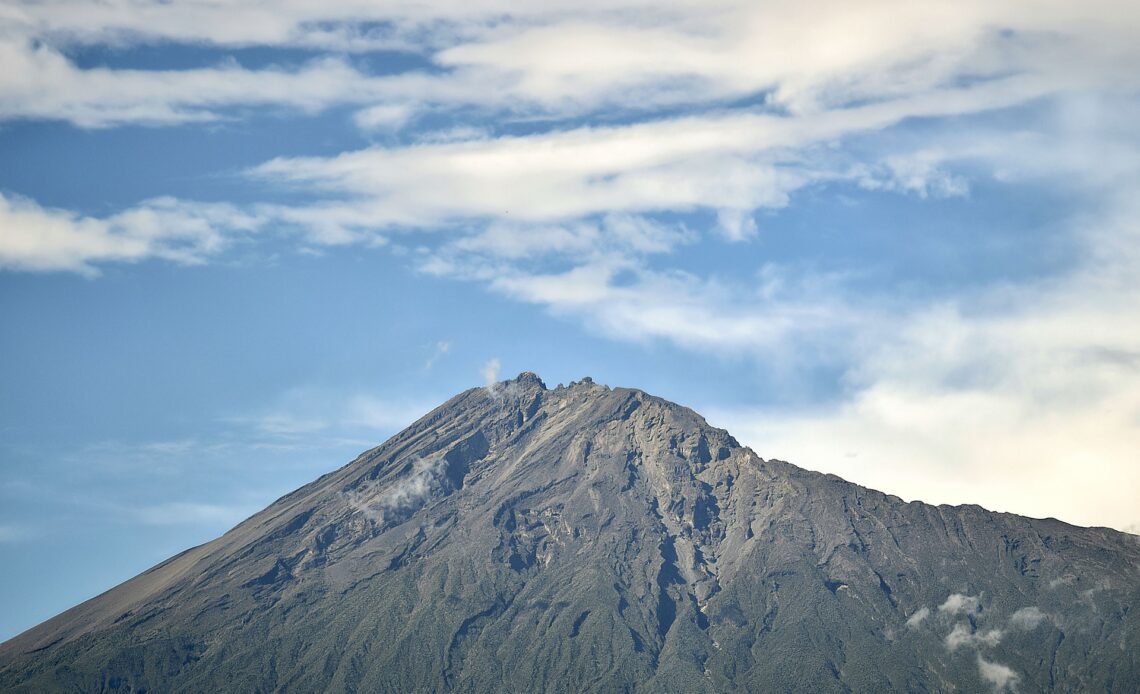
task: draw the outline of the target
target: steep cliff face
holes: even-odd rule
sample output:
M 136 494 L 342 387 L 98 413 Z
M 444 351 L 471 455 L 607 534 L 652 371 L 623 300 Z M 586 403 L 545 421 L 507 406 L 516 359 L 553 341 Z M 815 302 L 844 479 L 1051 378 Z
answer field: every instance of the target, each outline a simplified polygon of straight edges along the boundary
M 765 461 L 688 409 L 638 391 L 583 382 L 550 390 L 532 373 L 458 395 L 382 445 L 276 502 L 211 543 L 192 549 L 0 646 L 0 689 L 7 691 L 823 691 L 1138 690 L 1140 670 L 1140 545 L 1134 535 L 965 508 L 911 503 L 779 461 Z

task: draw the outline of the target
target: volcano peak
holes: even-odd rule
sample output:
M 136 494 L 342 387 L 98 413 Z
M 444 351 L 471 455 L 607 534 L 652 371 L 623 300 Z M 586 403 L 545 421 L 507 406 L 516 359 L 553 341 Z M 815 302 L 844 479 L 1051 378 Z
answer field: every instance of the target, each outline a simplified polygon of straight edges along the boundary
M 213 542 L 191 549 L 0 646 L 0 690 L 98 689 L 111 680 L 134 690 L 622 691 L 721 691 L 978 690 L 989 687 L 986 667 L 1002 666 L 1026 689 L 1120 689 L 1140 680 L 1139 649 L 1113 646 L 1139 643 L 1140 546 L 1122 533 L 989 512 L 976 506 L 936 507 L 891 496 L 757 455 L 689 409 L 635 389 L 602 387 L 588 378 L 551 390 L 531 371 L 457 395 L 381 445 L 274 503 Z

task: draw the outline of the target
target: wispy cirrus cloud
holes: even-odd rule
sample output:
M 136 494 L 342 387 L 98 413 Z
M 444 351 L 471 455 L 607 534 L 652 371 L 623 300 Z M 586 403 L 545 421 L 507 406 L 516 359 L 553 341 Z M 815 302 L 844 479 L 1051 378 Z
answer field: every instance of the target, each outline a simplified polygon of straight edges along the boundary
M 588 127 L 523 136 L 488 137 L 373 148 L 327 157 L 282 157 L 253 168 L 250 174 L 260 179 L 351 197 L 362 220 L 376 227 L 428 227 L 475 219 L 535 223 L 572 220 L 605 213 L 645 213 L 704 209 L 725 212 L 720 230 L 732 241 L 748 236 L 733 215 L 786 206 L 791 193 L 813 183 L 846 179 L 869 181 L 867 168 L 850 168 L 847 162 L 811 151 L 846 136 L 887 127 L 907 118 L 957 116 L 1008 106 L 1048 93 L 1037 78 L 1013 78 L 975 86 L 933 91 L 902 100 L 794 117 L 743 112 L 715 112 L 699 116 L 669 118 L 611 127 Z M 916 186 L 914 170 L 905 172 L 911 186 Z
M 6 65 L 5 76 L 0 79 L 0 119 L 36 119 L 63 120 L 85 128 L 107 127 L 125 124 L 166 125 L 217 120 L 223 109 L 237 105 L 289 107 L 304 111 L 319 110 L 333 104 L 364 100 L 375 82 L 338 59 L 320 59 L 293 71 L 280 68 L 248 70 L 232 62 L 198 69 L 172 70 L 114 69 L 102 67 L 79 69 L 62 53 L 40 42 L 0 41 L 0 60 Z
M 241 430 L 243 440 L 263 438 L 266 443 L 301 441 L 312 447 L 317 441 L 333 439 L 351 439 L 359 441 L 361 446 L 378 444 L 383 437 L 411 424 L 439 402 L 414 401 L 381 397 L 367 392 L 337 392 L 313 387 L 299 387 L 290 389 L 281 394 L 271 406 L 256 412 L 225 416 L 224 422 Z
M 673 105 L 725 101 L 764 94 L 770 104 L 802 113 L 845 103 L 894 98 L 948 85 L 965 77 L 975 79 L 1021 72 L 1044 76 L 1056 89 L 1075 81 L 1106 80 L 1117 85 L 1133 77 L 1124 67 L 1135 54 L 1136 14 L 1108 0 L 1078 5 L 1060 2 L 963 3 L 876 1 L 855 5 L 827 0 L 783 6 L 727 1 L 700 4 L 679 0 L 663 5 L 626 0 L 617 4 L 542 2 L 522 6 L 493 2 L 371 5 L 350 0 L 313 5 L 288 1 L 269 8 L 255 2 L 89 4 L 69 0 L 47 3 L 19 2 L 0 18 L 11 56 L 29 68 L 75 94 L 52 101 L 11 77 L 0 82 L 7 114 L 67 118 L 80 125 L 211 118 L 211 109 L 234 104 L 279 104 L 307 107 L 373 99 L 382 110 L 363 111 L 364 124 L 402 111 L 475 105 L 495 111 L 562 116 L 606 109 L 644 110 Z M 396 48 L 425 56 L 436 70 L 431 74 L 379 84 L 341 64 L 316 64 L 299 72 L 181 70 L 150 74 L 127 70 L 77 70 L 54 46 L 166 42 L 231 46 L 299 47 L 335 53 Z
M 210 503 L 177 501 L 160 504 L 140 506 L 132 511 L 138 521 L 147 525 L 171 525 L 182 524 L 224 528 L 231 527 L 257 511 L 260 507 L 253 505 L 226 505 Z
M 855 180 L 868 188 L 959 195 L 967 183 L 938 169 L 939 152 L 892 153 L 877 164 L 827 156 L 827 149 L 846 136 L 883 129 L 909 118 L 943 118 L 1006 107 L 1075 89 L 1122 88 L 1131 73 L 1111 69 L 1128 50 L 1129 16 L 1107 22 L 1089 8 L 1056 4 L 1025 13 L 1022 8 L 878 2 L 856 8 L 824 0 L 816 7 L 792 10 L 729 2 L 710 7 L 678 2 L 649 23 L 627 11 L 643 4 L 586 8 L 546 2 L 505 12 L 501 3 L 423 6 L 396 3 L 379 8 L 348 1 L 320 7 L 286 4 L 269 11 L 252 2 L 221 9 L 210 3 L 87 6 L 71 2 L 19 3 L 1 20 L 0 45 L 13 69 L 0 78 L 0 117 L 66 119 L 82 126 L 212 120 L 238 105 L 320 110 L 339 103 L 361 103 L 356 120 L 364 129 L 399 127 L 425 109 L 477 108 L 479 119 L 494 123 L 524 115 L 556 119 L 612 110 L 634 100 L 645 105 L 627 126 L 547 127 L 527 136 L 469 136 L 441 141 L 422 131 L 408 144 L 372 148 L 325 158 L 279 158 L 253 169 L 262 179 L 324 189 L 331 199 L 304 206 L 259 206 L 241 211 L 259 222 L 303 229 L 306 241 L 319 244 L 383 243 L 385 231 L 476 224 L 484 242 L 503 224 L 549 224 L 524 235 L 539 247 L 570 241 L 558 225 L 597 215 L 713 210 L 724 238 L 740 241 L 756 234 L 753 210 L 784 207 L 797 190 L 826 181 Z M 305 46 L 356 50 L 348 33 L 358 24 L 356 36 L 406 42 L 438 68 L 373 76 L 337 56 L 317 57 L 299 67 L 248 69 L 233 62 L 181 71 L 78 66 L 64 53 L 67 46 L 167 41 L 205 42 L 217 46 Z M 23 215 L 11 221 L 6 266 L 39 269 L 91 268 L 90 261 L 170 256 L 163 244 L 109 243 L 100 224 L 63 225 L 48 248 L 19 255 L 20 240 L 44 235 L 42 220 Z M 670 93 L 694 105 L 693 116 L 663 117 L 654 110 L 671 102 Z M 722 98 L 766 94 L 760 107 L 728 108 Z M 876 26 L 873 41 L 848 28 L 862 23 Z M 527 255 L 519 234 L 505 248 Z M 227 222 L 216 219 L 210 225 L 222 238 Z M 59 219 L 64 211 L 31 210 Z M 559 50 L 566 43 L 591 50 Z M 180 257 L 203 258 L 195 248 Z

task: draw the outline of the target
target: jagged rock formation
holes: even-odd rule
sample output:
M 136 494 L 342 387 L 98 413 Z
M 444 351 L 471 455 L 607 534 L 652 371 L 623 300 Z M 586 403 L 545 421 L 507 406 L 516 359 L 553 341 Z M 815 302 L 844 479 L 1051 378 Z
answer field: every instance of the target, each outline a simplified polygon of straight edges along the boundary
M 0 646 L 0 691 L 511 691 L 698 692 L 707 691 L 1137 691 L 1140 680 L 1140 545 L 1134 535 L 960 507 L 914 503 L 758 456 L 690 410 L 638 391 L 582 382 L 550 390 L 533 374 L 460 394 L 384 444 L 278 501 L 211 543 L 196 547 Z

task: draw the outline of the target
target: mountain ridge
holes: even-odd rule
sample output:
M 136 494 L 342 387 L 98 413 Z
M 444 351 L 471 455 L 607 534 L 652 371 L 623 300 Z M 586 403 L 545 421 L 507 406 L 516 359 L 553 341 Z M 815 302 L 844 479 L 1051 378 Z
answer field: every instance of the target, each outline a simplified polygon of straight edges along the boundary
M 210 689 L 220 682 L 244 692 L 322 688 L 431 691 L 596 689 L 610 691 L 968 690 L 1017 687 L 1046 690 L 1088 687 L 1125 691 L 1138 681 L 1140 621 L 1130 607 L 1140 595 L 1140 545 L 1118 531 L 989 512 L 977 506 L 929 506 L 759 456 L 695 412 L 639 390 L 598 385 L 587 379 L 549 390 L 536 374 L 525 372 L 514 379 L 461 392 L 376 448 L 278 500 L 214 541 L 195 547 L 0 645 L 0 687 L 15 690 L 137 691 L 148 688 Z

